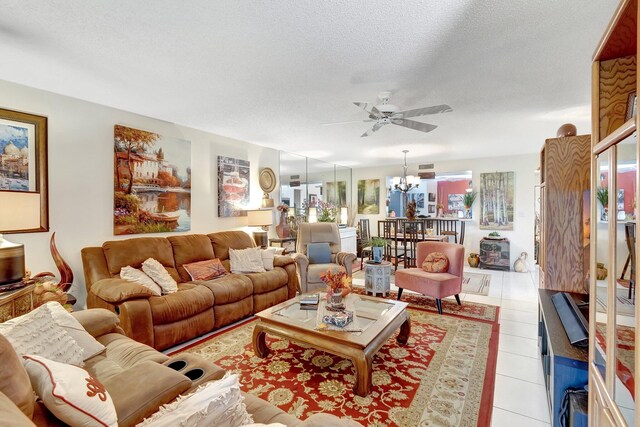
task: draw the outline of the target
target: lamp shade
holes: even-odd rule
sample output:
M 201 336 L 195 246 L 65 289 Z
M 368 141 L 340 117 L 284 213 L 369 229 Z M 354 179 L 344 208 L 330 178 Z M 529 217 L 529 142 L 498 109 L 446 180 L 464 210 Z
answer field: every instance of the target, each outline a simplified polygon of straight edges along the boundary
M 28 192 L 0 191 L 0 233 L 5 232 L 35 229 L 40 227 L 40 214 L 41 210 L 40 202 L 41 198 L 39 193 Z
M 340 210 L 340 223 L 343 224 L 347 224 L 348 220 L 348 208 L 346 207 L 341 207 Z
M 273 212 L 269 208 L 264 210 L 251 210 L 247 211 L 248 226 L 255 227 L 262 227 L 269 226 L 273 224 Z

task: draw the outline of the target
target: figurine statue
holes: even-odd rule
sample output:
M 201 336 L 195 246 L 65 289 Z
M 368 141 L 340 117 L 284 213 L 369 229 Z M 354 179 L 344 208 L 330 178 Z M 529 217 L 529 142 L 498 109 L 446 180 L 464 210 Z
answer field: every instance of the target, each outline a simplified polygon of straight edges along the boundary
M 514 271 L 518 272 L 525 273 L 529 271 L 527 260 L 528 255 L 526 252 L 522 252 L 520 256 L 514 263 Z

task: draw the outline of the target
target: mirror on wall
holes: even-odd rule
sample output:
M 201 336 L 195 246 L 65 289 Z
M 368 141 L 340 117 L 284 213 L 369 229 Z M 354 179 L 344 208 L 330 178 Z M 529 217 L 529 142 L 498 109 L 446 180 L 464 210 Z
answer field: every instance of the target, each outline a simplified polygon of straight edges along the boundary
M 280 170 L 279 174 L 280 180 L 280 203 L 290 206 L 290 215 L 298 216 L 304 214 L 303 202 L 307 201 L 307 161 L 306 157 L 284 152 L 280 152 Z
M 445 172 L 436 174 L 435 179 L 420 179 L 418 187 L 412 188 L 405 192 L 399 190 L 394 187 L 394 177 L 386 176 L 387 204 L 387 216 L 405 217 L 406 204 L 412 201 L 416 201 L 416 212 L 419 217 L 434 217 L 438 216 L 453 217 L 462 217 L 465 211 L 464 202 L 464 196 L 473 189 L 472 176 L 472 171 L 457 171 L 455 172 Z

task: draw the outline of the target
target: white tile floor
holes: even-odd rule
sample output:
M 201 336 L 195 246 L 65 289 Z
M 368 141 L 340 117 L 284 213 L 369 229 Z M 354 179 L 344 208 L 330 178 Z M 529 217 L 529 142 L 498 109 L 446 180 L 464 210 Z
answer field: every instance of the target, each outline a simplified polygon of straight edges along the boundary
M 469 271 L 491 275 L 489 296 L 466 294 L 460 294 L 462 301 L 483 303 L 500 306 L 500 332 L 492 420 L 491 427 L 532 426 L 550 426 L 550 418 L 540 358 L 537 346 L 538 294 L 538 280 L 537 269 L 530 273 L 503 272 L 466 267 L 464 271 Z M 365 285 L 363 279 L 361 284 L 353 280 L 355 284 Z M 392 285 L 392 289 L 398 289 Z

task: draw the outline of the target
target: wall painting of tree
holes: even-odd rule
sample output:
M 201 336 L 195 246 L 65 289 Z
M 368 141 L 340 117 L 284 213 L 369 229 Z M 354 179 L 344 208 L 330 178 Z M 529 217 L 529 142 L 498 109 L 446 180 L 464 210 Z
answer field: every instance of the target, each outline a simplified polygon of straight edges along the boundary
M 480 229 L 493 230 L 513 230 L 514 206 L 514 172 L 496 172 L 494 173 L 481 173 L 480 192 L 480 204 L 481 208 L 480 217 Z
M 114 130 L 114 235 L 148 233 L 190 231 L 190 207 L 191 171 L 190 142 L 174 138 L 166 138 L 156 133 L 115 125 Z

